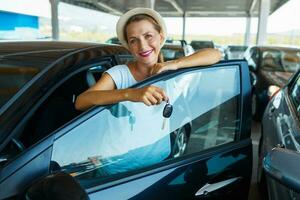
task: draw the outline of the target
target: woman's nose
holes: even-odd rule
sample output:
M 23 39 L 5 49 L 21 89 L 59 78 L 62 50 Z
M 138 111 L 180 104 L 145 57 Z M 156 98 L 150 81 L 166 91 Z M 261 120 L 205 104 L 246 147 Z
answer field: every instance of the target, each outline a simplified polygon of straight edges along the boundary
M 146 41 L 147 40 L 141 39 L 139 45 L 139 47 L 141 50 L 145 49 L 145 48 L 147 45 Z

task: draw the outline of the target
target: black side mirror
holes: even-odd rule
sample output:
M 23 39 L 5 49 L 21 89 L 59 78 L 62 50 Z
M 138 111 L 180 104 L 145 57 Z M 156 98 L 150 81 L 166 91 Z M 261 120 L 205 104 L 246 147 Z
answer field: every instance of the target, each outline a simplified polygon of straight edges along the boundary
M 256 70 L 256 66 L 253 64 L 249 64 L 249 70 L 253 72 L 257 71 Z
M 300 192 L 300 172 L 299 167 L 300 155 L 298 152 L 282 148 L 275 148 L 264 158 L 263 163 L 263 167 L 267 174 L 268 175 L 281 183 L 289 188 L 294 190 L 298 192 Z
M 57 172 L 59 173 L 52 174 L 47 176 L 36 182 L 28 188 L 25 194 L 25 199 L 28 200 L 89 200 L 89 198 L 86 192 L 72 176 L 64 172 Z

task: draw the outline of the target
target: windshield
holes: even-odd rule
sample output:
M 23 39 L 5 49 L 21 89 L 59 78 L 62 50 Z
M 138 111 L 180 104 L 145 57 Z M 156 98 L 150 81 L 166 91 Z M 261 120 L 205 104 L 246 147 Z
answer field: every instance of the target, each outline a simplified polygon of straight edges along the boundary
M 271 71 L 291 72 L 294 72 L 298 70 L 300 66 L 300 51 L 294 50 L 265 50 L 262 54 L 262 67 L 264 70 Z
M 4 55 L 0 55 L 0 110 L 4 104 L 5 104 L 28 82 L 37 74 L 43 69 L 58 58 L 60 56 L 68 52 L 67 50 L 46 50 L 48 51 L 26 52 L 15 53 Z
M 31 66 L 13 65 L 1 62 L 0 65 L 0 108 L 14 95 L 29 81 L 39 72 L 39 68 Z

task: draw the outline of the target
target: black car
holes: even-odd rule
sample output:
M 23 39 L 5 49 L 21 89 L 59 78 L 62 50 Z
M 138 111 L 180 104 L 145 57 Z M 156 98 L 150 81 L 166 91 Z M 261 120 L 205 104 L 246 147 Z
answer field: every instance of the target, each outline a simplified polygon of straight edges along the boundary
M 273 85 L 279 87 L 284 86 L 293 73 L 299 69 L 300 63 L 300 49 L 294 48 L 285 47 L 265 46 L 254 46 L 247 49 L 244 56 L 247 61 L 251 72 L 251 76 L 253 84 L 252 97 L 252 114 L 254 119 L 259 120 L 261 119 L 263 112 L 269 101 L 270 97 L 273 93 L 268 92 L 269 86 Z
M 196 199 L 200 198 L 211 199 L 247 199 L 251 177 L 252 161 L 252 148 L 250 135 L 251 121 L 250 101 L 251 89 L 248 67 L 245 61 L 233 61 L 221 62 L 212 66 L 197 67 L 165 72 L 149 78 L 133 86 L 138 87 L 153 85 L 163 88 L 169 97 L 173 110 L 169 118 L 162 116 L 166 104 L 147 107 L 143 103 L 127 102 L 127 101 L 112 105 L 94 107 L 84 112 L 79 112 L 73 107 L 76 97 L 96 82 L 105 70 L 115 65 L 127 63 L 132 57 L 126 49 L 117 45 L 86 43 L 48 42 L 10 42 L 0 44 L 0 94 L 1 98 L 0 121 L 0 199 L 16 199 L 25 195 L 28 200 L 40 181 L 48 179 L 49 174 L 65 173 L 70 176 L 65 180 L 74 180 L 80 184 L 78 189 L 86 192 L 90 199 Z M 61 186 L 65 193 L 76 194 L 69 187 L 72 183 Z M 64 183 L 61 177 L 57 183 Z
M 291 79 L 286 86 L 283 87 L 271 100 L 266 108 L 262 122 L 262 134 L 259 146 L 259 155 L 258 180 L 262 188 L 267 188 L 268 190 L 269 199 L 300 199 L 299 190 L 300 186 L 299 169 L 298 163 L 300 162 L 299 154 L 300 148 L 300 125 L 299 121 L 300 117 L 300 71 L 291 78 Z M 265 168 L 267 172 L 272 177 L 266 177 L 265 171 L 263 171 L 263 159 L 267 154 L 271 154 L 265 159 Z M 277 149 L 272 151 L 274 147 L 285 148 L 283 149 Z M 279 180 L 273 179 L 274 177 Z
M 199 40 L 192 40 L 190 44 L 193 48 L 195 50 L 197 50 L 205 48 L 215 48 L 215 46 L 213 42 L 214 41 Z
M 247 46 L 239 45 L 228 45 L 225 50 L 225 58 L 226 60 L 231 59 L 242 59 L 244 58 L 244 54 L 248 47 Z

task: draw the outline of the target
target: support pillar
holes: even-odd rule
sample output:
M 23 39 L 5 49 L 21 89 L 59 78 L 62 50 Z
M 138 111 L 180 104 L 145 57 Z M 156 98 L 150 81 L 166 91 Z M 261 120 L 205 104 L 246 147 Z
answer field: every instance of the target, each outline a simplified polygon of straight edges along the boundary
M 52 39 L 55 40 L 59 40 L 59 29 L 58 12 L 58 8 L 59 0 L 49 0 L 51 5 L 51 15 L 52 31 Z
M 257 42 L 256 40 L 257 45 L 263 45 L 266 43 L 267 35 L 267 23 L 270 10 L 270 0 L 260 0 L 259 13 L 258 25 Z

